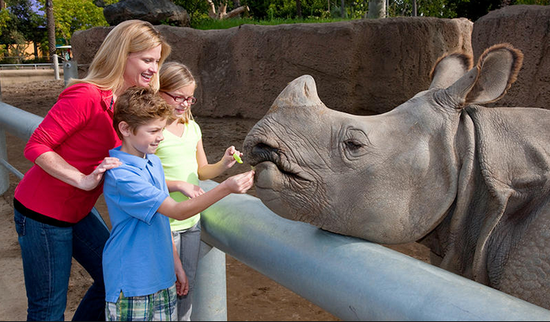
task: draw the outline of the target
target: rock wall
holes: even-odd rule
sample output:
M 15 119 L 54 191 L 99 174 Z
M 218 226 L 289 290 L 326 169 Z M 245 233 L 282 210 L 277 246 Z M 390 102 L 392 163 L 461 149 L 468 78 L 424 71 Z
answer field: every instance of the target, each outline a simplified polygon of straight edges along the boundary
M 530 106 L 550 109 L 550 6 L 516 5 L 493 11 L 477 20 L 474 25 L 472 35 L 472 44 L 476 60 L 486 48 L 498 43 L 506 42 L 521 50 L 524 55 L 524 61 L 517 80 L 502 99 L 491 105 L 504 106 Z
M 198 80 L 199 86 L 195 94 L 200 101 L 194 108 L 194 114 L 218 117 L 225 116 L 241 116 L 253 118 L 261 118 L 287 83 L 304 74 L 312 75 L 316 81 L 320 98 L 330 108 L 360 115 L 377 114 L 390 110 L 430 85 L 429 73 L 436 60 L 446 52 L 463 51 L 472 53 L 471 38 L 473 23 L 466 19 L 414 18 L 371 19 L 319 24 L 298 24 L 269 26 L 245 25 L 224 30 L 200 30 L 162 25 L 157 27 L 174 49 L 168 60 L 176 60 L 188 65 Z M 72 38 L 73 54 L 79 65 L 79 73 L 82 77 L 103 39 L 112 27 L 98 27 L 75 33 Z

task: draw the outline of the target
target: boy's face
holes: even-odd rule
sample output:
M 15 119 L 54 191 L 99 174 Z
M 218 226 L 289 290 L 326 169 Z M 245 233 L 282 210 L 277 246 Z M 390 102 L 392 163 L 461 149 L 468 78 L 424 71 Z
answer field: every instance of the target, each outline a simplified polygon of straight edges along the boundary
M 166 125 L 167 119 L 165 118 L 162 119 L 158 118 L 148 122 L 145 124 L 137 127 L 135 134 L 129 128 L 125 122 L 121 122 L 120 129 L 123 136 L 121 151 L 140 157 L 144 157 L 147 154 L 154 154 L 156 151 L 160 142 L 164 139 L 162 132 Z

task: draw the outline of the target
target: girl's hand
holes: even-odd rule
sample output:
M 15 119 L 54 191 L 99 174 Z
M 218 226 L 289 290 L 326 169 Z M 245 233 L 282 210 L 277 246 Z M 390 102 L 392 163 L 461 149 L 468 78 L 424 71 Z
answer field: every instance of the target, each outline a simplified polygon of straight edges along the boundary
M 196 185 L 187 182 L 181 181 L 178 186 L 181 193 L 190 198 L 193 198 L 198 196 L 204 194 L 204 193 L 203 189 Z
M 229 146 L 231 147 L 227 148 L 221 160 L 221 161 L 223 165 L 226 169 L 231 168 L 236 162 L 235 157 L 234 159 L 233 155 L 235 152 L 238 156 L 242 157 L 243 154 L 237 150 L 234 146 Z
M 103 178 L 104 173 L 108 170 L 123 165 L 118 158 L 110 157 L 106 157 L 94 170 L 93 172 L 88 175 L 83 177 L 82 181 L 80 183 L 80 189 L 87 191 L 93 190 L 95 188 L 99 185 Z

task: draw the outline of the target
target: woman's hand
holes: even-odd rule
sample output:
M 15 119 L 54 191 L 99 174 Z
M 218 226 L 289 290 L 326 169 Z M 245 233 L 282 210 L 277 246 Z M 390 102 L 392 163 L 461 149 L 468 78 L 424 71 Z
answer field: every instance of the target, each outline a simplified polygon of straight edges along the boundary
M 106 157 L 96 168 L 93 172 L 86 176 L 84 176 L 80 183 L 79 188 L 83 190 L 90 191 L 97 187 L 101 182 L 103 178 L 105 172 L 110 169 L 118 167 L 123 164 L 118 158 L 110 157 Z

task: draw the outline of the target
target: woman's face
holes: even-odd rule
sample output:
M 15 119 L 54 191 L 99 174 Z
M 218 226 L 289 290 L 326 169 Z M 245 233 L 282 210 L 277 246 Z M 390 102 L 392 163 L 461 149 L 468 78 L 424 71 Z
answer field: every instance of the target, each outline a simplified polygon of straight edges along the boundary
M 161 45 L 156 46 L 156 47 L 146 50 L 129 54 L 126 63 L 124 74 L 124 84 L 125 89 L 133 86 L 148 87 L 152 78 L 158 71 L 158 66 L 161 56 Z
M 191 107 L 191 103 L 194 92 L 196 87 L 195 82 L 191 84 L 187 85 L 180 88 L 178 90 L 166 92 L 160 91 L 161 95 L 168 104 L 174 107 L 174 117 L 179 118 L 183 116 Z M 177 102 L 182 100 L 184 102 Z

